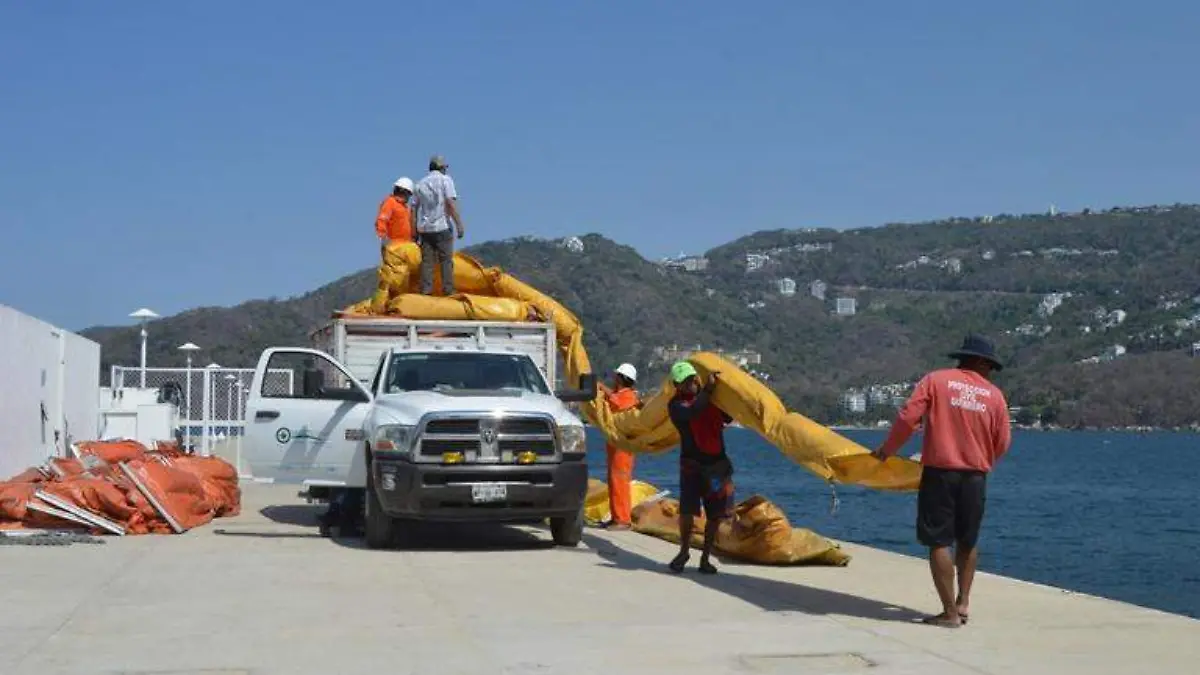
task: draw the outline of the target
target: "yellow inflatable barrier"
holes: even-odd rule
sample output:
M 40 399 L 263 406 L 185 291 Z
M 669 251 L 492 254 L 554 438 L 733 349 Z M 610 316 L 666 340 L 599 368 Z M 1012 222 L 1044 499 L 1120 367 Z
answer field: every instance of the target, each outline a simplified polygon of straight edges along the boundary
M 344 310 L 345 316 L 390 314 L 420 319 L 463 319 L 554 322 L 568 380 L 576 383 L 581 374 L 593 372 L 583 344 L 583 329 L 576 316 L 552 298 L 494 267 L 486 267 L 466 253 L 454 254 L 455 297 L 425 296 L 418 294 L 420 254 L 419 246 L 406 242 L 390 244 L 384 251 L 375 295 Z M 920 464 L 897 456 L 880 463 L 865 448 L 798 413 L 789 411 L 769 388 L 733 364 L 712 353 L 696 353 L 689 360 L 706 380 L 712 372 L 720 371 L 720 382 L 714 393 L 714 402 L 741 425 L 752 429 L 794 461 L 825 480 L 885 490 L 913 491 L 919 486 Z M 678 445 L 679 438 L 667 415 L 668 404 L 673 394 L 673 385 L 667 380 L 657 392 L 645 400 L 642 409 L 613 414 L 599 399 L 581 406 L 584 416 L 616 445 L 635 453 L 661 453 Z M 440 288 L 440 280 L 435 279 L 435 288 Z
M 608 488 L 604 482 L 594 479 L 588 479 L 588 491 L 585 500 L 584 514 L 586 523 L 593 526 L 599 525 L 611 519 Z M 633 480 L 631 486 L 631 505 L 636 507 L 659 494 L 660 490 L 654 485 L 637 480 Z
M 819 565 L 846 566 L 851 557 L 839 548 L 838 544 L 810 530 L 792 527 L 783 511 L 764 497 L 756 495 L 735 506 L 733 518 L 722 522 L 718 529 L 715 547 L 718 553 L 742 561 L 767 565 Z M 678 522 L 679 504 L 675 499 L 650 500 L 661 492 L 656 486 L 634 480 L 632 492 L 632 523 L 634 531 L 679 544 Z M 602 481 L 590 480 L 585 515 L 590 523 L 600 523 L 608 519 L 608 488 Z M 702 547 L 705 520 L 702 516 L 696 518 L 690 547 L 698 549 Z

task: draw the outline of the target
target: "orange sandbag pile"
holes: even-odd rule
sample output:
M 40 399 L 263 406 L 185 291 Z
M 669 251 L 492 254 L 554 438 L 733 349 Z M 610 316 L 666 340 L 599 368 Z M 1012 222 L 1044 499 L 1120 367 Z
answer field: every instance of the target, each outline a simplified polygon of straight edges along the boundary
M 161 444 L 152 452 L 136 441 L 123 440 L 110 442 L 89 442 L 76 445 L 79 458 L 53 458 L 41 467 L 32 468 L 0 484 L 0 529 L 34 528 L 39 529 L 84 527 L 94 533 L 102 533 L 107 530 L 80 521 L 78 512 L 71 518 L 47 514 L 46 510 L 65 511 L 63 503 L 119 527 L 126 534 L 168 533 L 182 531 L 206 524 L 216 517 L 237 515 L 240 510 L 240 492 L 236 470 L 221 458 L 188 456 L 169 444 Z

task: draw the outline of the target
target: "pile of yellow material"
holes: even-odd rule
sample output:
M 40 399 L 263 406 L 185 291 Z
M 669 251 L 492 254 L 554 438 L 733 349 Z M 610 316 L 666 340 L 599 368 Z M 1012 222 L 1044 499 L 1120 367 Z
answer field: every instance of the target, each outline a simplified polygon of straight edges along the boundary
M 522 321 L 553 321 L 570 383 L 592 370 L 583 343 L 583 330 L 577 318 L 558 302 L 495 267 L 488 268 L 464 253 L 454 254 L 455 287 L 459 294 L 449 298 L 418 295 L 420 250 L 414 243 L 391 243 L 385 251 L 379 271 L 379 285 L 374 297 L 347 308 L 343 315 L 395 315 L 418 319 Z M 865 448 L 798 413 L 787 411 L 780 399 L 757 379 L 713 353 L 697 353 L 688 358 L 704 378 L 719 370 L 722 378 L 714 393 L 714 403 L 746 428 L 753 429 L 792 460 L 826 480 L 886 490 L 914 490 L 919 486 L 920 465 L 909 460 L 894 457 L 880 463 Z M 634 453 L 660 453 L 678 445 L 679 439 L 666 411 L 674 388 L 667 380 L 658 392 L 646 399 L 642 408 L 614 414 L 598 400 L 582 406 L 583 414 L 613 443 Z
M 733 518 L 720 523 L 715 544 L 718 553 L 741 561 L 769 565 L 813 565 L 846 566 L 852 558 L 835 543 L 810 530 L 792 527 L 783 511 L 764 497 L 756 495 L 736 505 Z M 679 544 L 678 522 L 679 504 L 677 500 L 666 498 L 652 499 L 661 492 L 655 486 L 635 480 L 632 492 L 632 522 L 634 531 Z M 585 513 L 590 523 L 608 519 L 608 487 L 600 481 L 590 480 Z M 702 547 L 705 518 L 697 517 L 690 545 L 694 548 Z
M 585 501 L 585 522 L 589 525 L 595 526 L 609 521 L 611 517 L 608 489 L 604 482 L 594 479 L 589 479 L 587 495 Z M 657 496 L 660 492 L 659 488 L 651 484 L 633 479 L 630 492 L 632 506 L 637 506 Z

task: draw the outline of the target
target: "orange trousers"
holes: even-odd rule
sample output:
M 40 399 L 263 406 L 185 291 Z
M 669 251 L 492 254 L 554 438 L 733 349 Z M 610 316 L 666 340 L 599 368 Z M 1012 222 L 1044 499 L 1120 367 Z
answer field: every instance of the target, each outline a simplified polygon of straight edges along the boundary
M 612 522 L 619 524 L 631 524 L 631 486 L 634 464 L 634 454 L 607 445 L 607 479 L 609 490 L 609 497 Z

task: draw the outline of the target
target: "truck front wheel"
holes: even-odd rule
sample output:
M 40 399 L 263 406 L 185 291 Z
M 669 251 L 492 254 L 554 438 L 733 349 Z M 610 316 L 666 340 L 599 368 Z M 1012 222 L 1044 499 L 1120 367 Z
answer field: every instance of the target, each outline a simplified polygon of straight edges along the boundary
M 398 529 L 398 521 L 383 511 L 373 484 L 373 480 L 368 469 L 365 504 L 364 537 L 367 547 L 371 549 L 383 549 L 391 547 L 396 541 Z
M 584 511 L 582 502 L 577 510 L 572 516 L 556 517 L 550 519 L 550 527 L 553 540 L 556 545 L 566 547 L 577 547 L 582 539 L 584 523 Z

